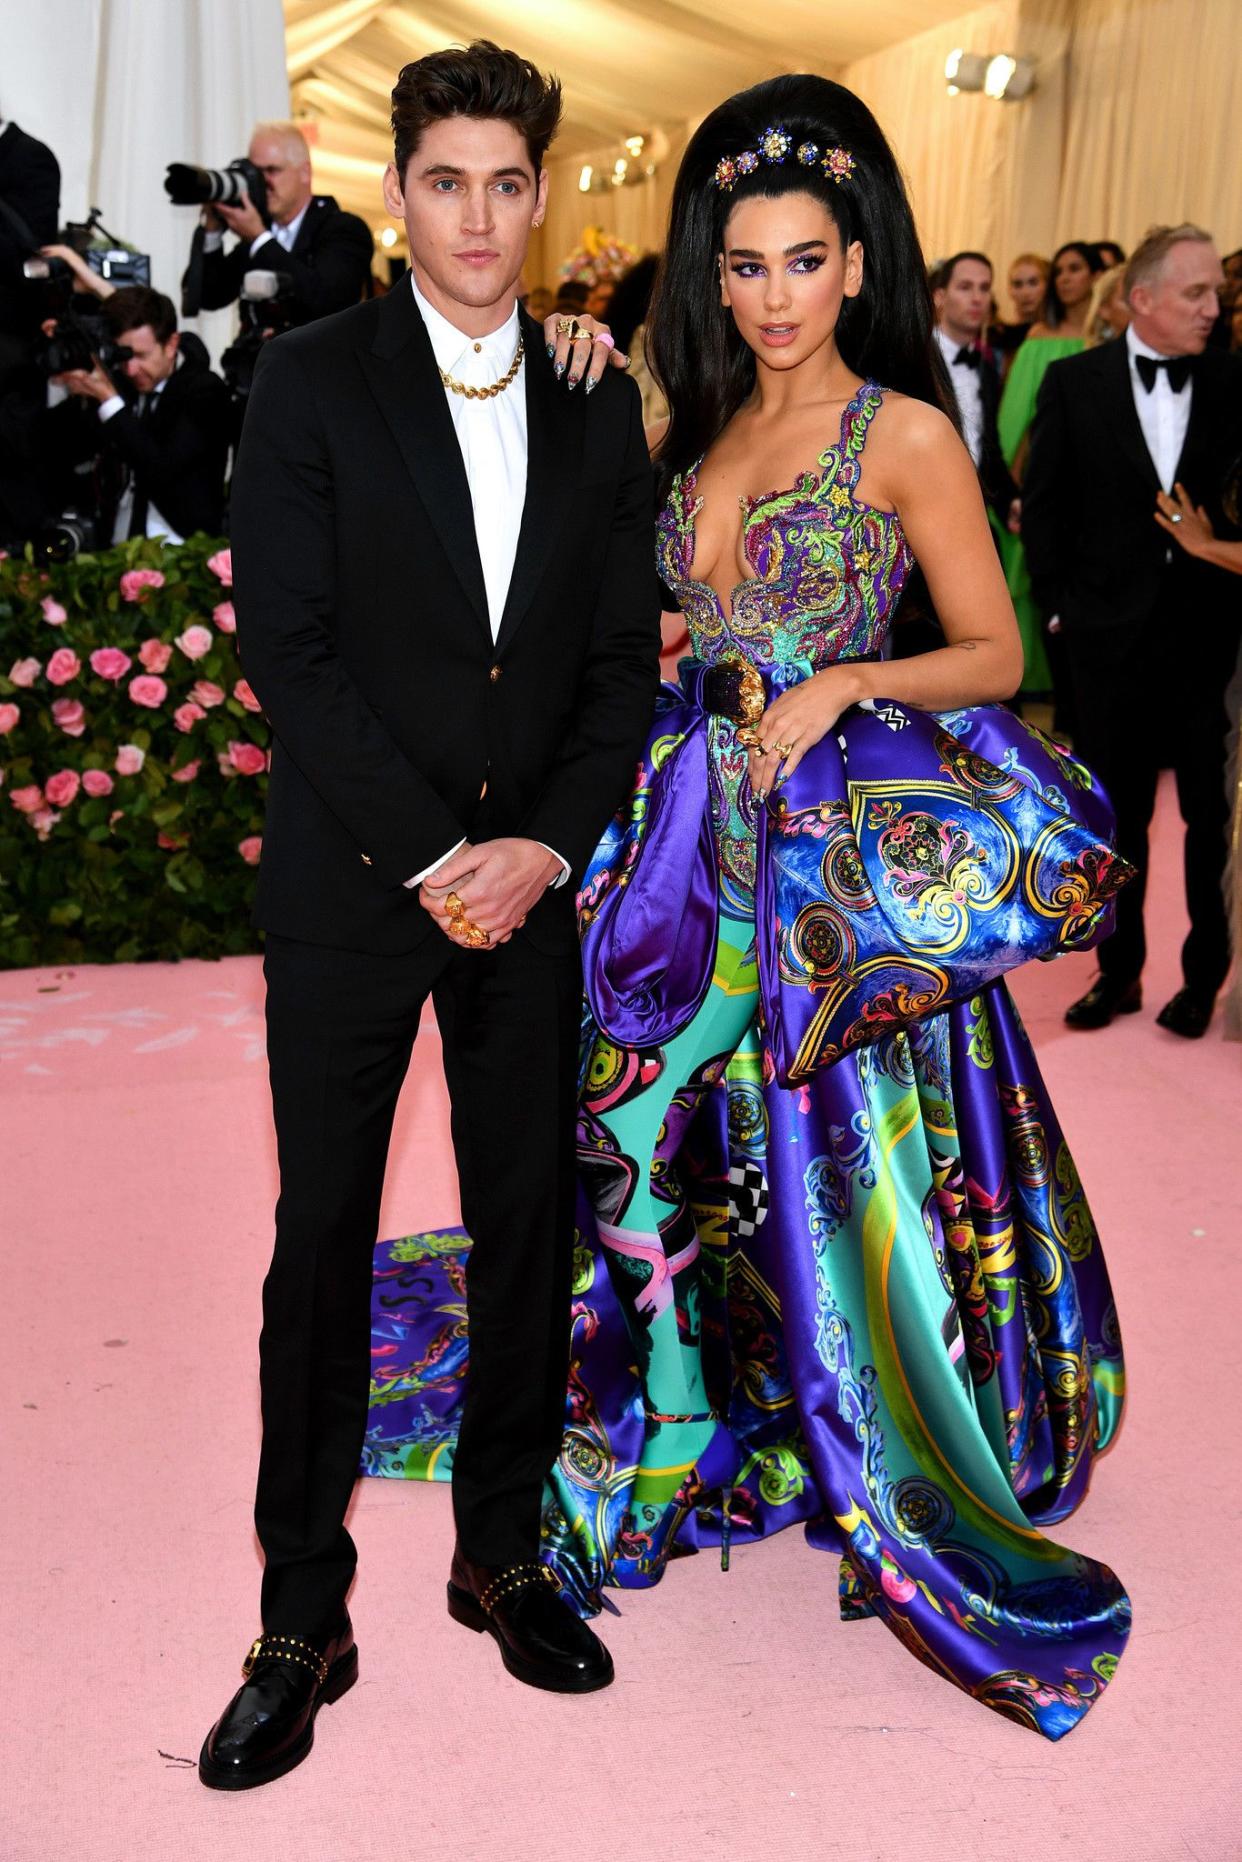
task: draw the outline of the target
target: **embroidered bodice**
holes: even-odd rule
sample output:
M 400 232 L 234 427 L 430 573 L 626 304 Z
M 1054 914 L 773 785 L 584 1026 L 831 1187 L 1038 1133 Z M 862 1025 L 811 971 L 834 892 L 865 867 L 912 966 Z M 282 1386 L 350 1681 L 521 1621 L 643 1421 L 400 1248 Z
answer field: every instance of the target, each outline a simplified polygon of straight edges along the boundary
M 883 401 L 883 390 L 872 380 L 863 383 L 843 411 L 840 438 L 820 455 L 816 469 L 802 473 L 792 488 L 742 500 L 743 549 L 752 574 L 734 587 L 728 616 L 714 588 L 694 578 L 695 520 L 703 502 L 697 491 L 698 466 L 676 477 L 657 525 L 658 572 L 682 605 L 695 657 L 708 662 L 740 655 L 763 667 L 800 663 L 805 672 L 882 649 L 913 560 L 897 515 L 860 503 L 855 496 L 868 427 Z
M 760 667 L 805 676 L 842 660 L 880 653 L 887 640 L 896 606 L 914 561 L 897 515 L 862 503 L 855 496 L 868 427 L 883 402 L 883 389 L 870 379 L 862 384 L 843 411 L 839 438 L 791 488 L 742 500 L 743 550 L 752 573 L 732 589 L 729 615 L 712 585 L 694 578 L 695 521 L 703 502 L 697 491 L 697 467 L 676 476 L 657 524 L 657 571 L 681 604 L 695 658 L 710 663 L 741 656 Z M 755 820 L 745 752 L 730 721 L 715 715 L 708 720 L 711 813 L 719 857 L 723 910 L 739 917 L 753 914 Z

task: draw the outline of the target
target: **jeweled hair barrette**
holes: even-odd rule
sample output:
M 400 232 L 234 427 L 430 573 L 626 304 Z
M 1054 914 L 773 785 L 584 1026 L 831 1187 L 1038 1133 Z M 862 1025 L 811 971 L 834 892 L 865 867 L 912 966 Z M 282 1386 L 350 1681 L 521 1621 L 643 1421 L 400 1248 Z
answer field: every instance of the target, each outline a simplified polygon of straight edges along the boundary
M 795 150 L 792 135 L 780 126 L 767 128 L 759 139 L 757 149 L 744 150 L 737 155 L 722 157 L 715 168 L 713 179 L 718 190 L 730 192 L 739 179 L 755 172 L 762 162 L 771 165 L 783 163 L 792 153 L 799 164 L 808 168 L 818 168 L 837 184 L 853 176 L 856 166 L 854 158 L 848 150 L 835 146 L 824 151 L 813 141 L 802 142 Z

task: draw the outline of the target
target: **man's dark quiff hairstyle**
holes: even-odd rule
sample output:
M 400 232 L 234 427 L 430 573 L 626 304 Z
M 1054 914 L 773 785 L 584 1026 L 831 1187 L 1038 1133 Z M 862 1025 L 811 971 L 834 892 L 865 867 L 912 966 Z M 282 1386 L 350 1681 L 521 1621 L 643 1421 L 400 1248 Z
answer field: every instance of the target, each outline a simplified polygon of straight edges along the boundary
M 402 188 L 409 160 L 416 153 L 424 130 L 433 123 L 457 116 L 504 120 L 523 136 L 536 177 L 541 173 L 546 151 L 556 133 L 562 115 L 562 88 L 558 78 L 543 75 L 520 55 L 481 38 L 464 48 L 454 47 L 428 55 L 403 67 L 392 93 L 392 123 L 395 165 Z
M 148 286 L 132 285 L 118 288 L 104 302 L 102 314 L 106 325 L 116 340 L 126 332 L 150 326 L 157 344 L 166 345 L 178 329 L 176 309 L 171 299 Z

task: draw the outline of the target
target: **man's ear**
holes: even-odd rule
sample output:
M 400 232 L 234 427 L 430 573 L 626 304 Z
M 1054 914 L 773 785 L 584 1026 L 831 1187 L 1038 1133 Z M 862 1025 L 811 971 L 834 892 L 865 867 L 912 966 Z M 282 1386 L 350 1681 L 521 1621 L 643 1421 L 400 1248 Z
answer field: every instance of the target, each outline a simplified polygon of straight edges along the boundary
M 390 161 L 383 174 L 382 190 L 385 206 L 390 214 L 397 218 L 404 218 L 404 203 L 402 186 L 395 164 Z
M 165 346 L 168 352 L 175 358 L 180 351 L 181 335 L 181 331 L 177 330 L 173 332 L 168 342 Z

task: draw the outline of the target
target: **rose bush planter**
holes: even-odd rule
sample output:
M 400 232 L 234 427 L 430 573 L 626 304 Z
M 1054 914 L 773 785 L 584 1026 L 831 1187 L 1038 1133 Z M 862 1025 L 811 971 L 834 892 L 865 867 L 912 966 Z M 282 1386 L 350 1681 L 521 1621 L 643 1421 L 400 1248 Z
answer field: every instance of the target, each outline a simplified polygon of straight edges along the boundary
M 270 733 L 237 660 L 229 549 L 205 537 L 174 547 L 143 539 L 46 569 L 17 558 L 0 560 L 0 966 L 217 956 L 258 947 L 248 918 L 261 843 Z

